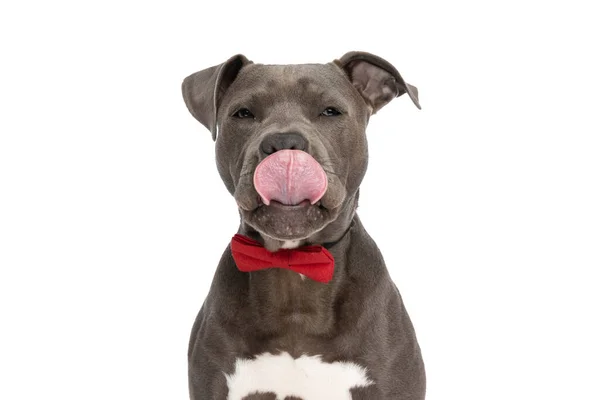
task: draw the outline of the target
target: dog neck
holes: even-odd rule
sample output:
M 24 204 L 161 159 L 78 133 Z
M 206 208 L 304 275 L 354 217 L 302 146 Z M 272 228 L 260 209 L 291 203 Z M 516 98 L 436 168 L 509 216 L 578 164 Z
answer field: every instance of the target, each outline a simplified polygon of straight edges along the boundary
M 285 340 L 292 340 L 297 335 L 325 335 L 331 332 L 335 327 L 335 305 L 346 277 L 346 254 L 352 237 L 352 226 L 336 243 L 327 244 L 328 249 L 335 259 L 335 274 L 333 279 L 327 284 L 316 282 L 302 275 L 290 270 L 276 268 L 248 273 L 246 277 L 247 281 L 248 307 L 257 330 L 267 335 L 275 335 Z
M 249 273 L 244 277 L 247 281 L 248 305 L 257 329 L 265 334 L 280 334 L 287 331 L 288 336 L 309 334 L 314 335 L 328 334 L 334 329 L 336 302 L 346 275 L 346 258 L 355 226 L 361 226 L 353 204 L 330 226 L 326 227 L 320 237 L 329 239 L 316 242 L 309 240 L 299 241 L 293 245 L 320 244 L 327 248 L 335 260 L 335 272 L 333 280 L 326 284 L 316 282 L 293 271 L 282 269 L 271 269 Z M 257 232 L 246 225 L 242 224 L 239 232 L 262 242 L 268 250 L 273 247 L 277 250 L 285 247 L 285 241 L 279 241 L 272 246 Z

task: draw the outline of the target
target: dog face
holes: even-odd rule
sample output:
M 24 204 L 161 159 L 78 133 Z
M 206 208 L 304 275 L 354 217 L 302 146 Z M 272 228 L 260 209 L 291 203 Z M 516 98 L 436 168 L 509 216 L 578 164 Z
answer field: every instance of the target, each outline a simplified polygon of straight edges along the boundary
M 336 218 L 345 201 L 358 187 L 366 169 L 366 145 L 365 130 L 369 113 L 366 104 L 339 68 L 332 64 L 320 65 L 269 66 L 252 64 L 242 69 L 224 97 L 218 113 L 220 134 L 217 138 L 217 162 L 221 175 L 233 194 L 242 214 L 244 221 L 261 233 L 279 240 L 294 240 L 307 238 L 320 230 Z M 293 148 L 302 150 L 309 154 L 322 166 L 327 178 L 327 191 L 314 205 L 302 198 L 298 204 L 283 204 L 274 200 L 267 207 L 258 194 L 253 180 L 256 166 L 274 151 Z
M 343 214 L 355 209 L 358 189 L 367 168 L 367 146 L 365 132 L 369 117 L 394 98 L 407 92 L 418 107 L 417 89 L 406 84 L 393 66 L 372 54 L 354 52 L 328 64 L 282 65 L 268 65 L 254 64 L 241 55 L 235 56 L 225 63 L 191 75 L 183 83 L 184 98 L 191 113 L 212 132 L 216 142 L 216 159 L 219 172 L 226 186 L 237 202 L 243 221 L 265 237 L 281 241 L 312 239 Z

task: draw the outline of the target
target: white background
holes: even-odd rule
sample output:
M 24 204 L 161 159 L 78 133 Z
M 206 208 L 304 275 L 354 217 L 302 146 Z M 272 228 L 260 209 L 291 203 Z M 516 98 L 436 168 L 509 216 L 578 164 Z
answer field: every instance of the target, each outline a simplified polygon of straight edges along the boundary
M 180 94 L 180 81 L 190 73 L 220 63 L 237 52 L 261 63 L 327 62 L 352 50 L 370 51 L 392 62 L 408 81 L 419 88 L 423 111 L 418 111 L 404 95 L 373 117 L 369 128 L 370 168 L 362 187 L 359 215 L 379 245 L 416 326 L 428 371 L 428 400 L 600 399 L 599 293 L 600 241 L 600 157 L 598 21 L 591 1 L 505 1 L 333 2 L 73 1 L 2 2 L 0 12 L 0 399 L 187 399 L 186 353 L 189 330 L 207 291 L 217 262 L 238 222 L 236 206 L 217 177 L 211 135 L 188 114 Z

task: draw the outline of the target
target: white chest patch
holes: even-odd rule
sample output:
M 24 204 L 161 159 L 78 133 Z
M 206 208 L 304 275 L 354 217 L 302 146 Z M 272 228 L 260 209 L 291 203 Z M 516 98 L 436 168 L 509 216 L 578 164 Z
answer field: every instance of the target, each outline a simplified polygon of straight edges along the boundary
M 264 353 L 253 359 L 236 359 L 234 374 L 226 375 L 229 391 L 228 400 L 240 400 L 244 397 L 257 392 L 275 393 L 278 400 L 282 400 L 288 396 L 295 396 L 307 400 L 351 400 L 350 388 L 365 387 L 374 384 L 366 377 L 366 369 L 354 363 L 348 362 L 339 362 L 327 363 L 322 361 L 321 356 L 305 356 L 295 359 L 288 353 L 283 353 L 276 355 Z
M 294 249 L 298 247 L 299 247 L 300 240 L 287 240 L 283 242 L 282 247 L 284 249 Z

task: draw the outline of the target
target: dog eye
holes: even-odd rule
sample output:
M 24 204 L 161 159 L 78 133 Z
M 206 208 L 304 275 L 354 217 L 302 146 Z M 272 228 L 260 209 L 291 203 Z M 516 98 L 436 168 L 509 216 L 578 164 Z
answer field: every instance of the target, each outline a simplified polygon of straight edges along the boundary
M 242 119 L 249 118 L 254 118 L 254 116 L 251 111 L 246 108 L 241 108 L 233 114 L 234 117 Z
M 336 116 L 341 115 L 341 112 L 337 109 L 333 107 L 327 107 L 321 114 L 321 115 L 329 117 L 332 116 Z

